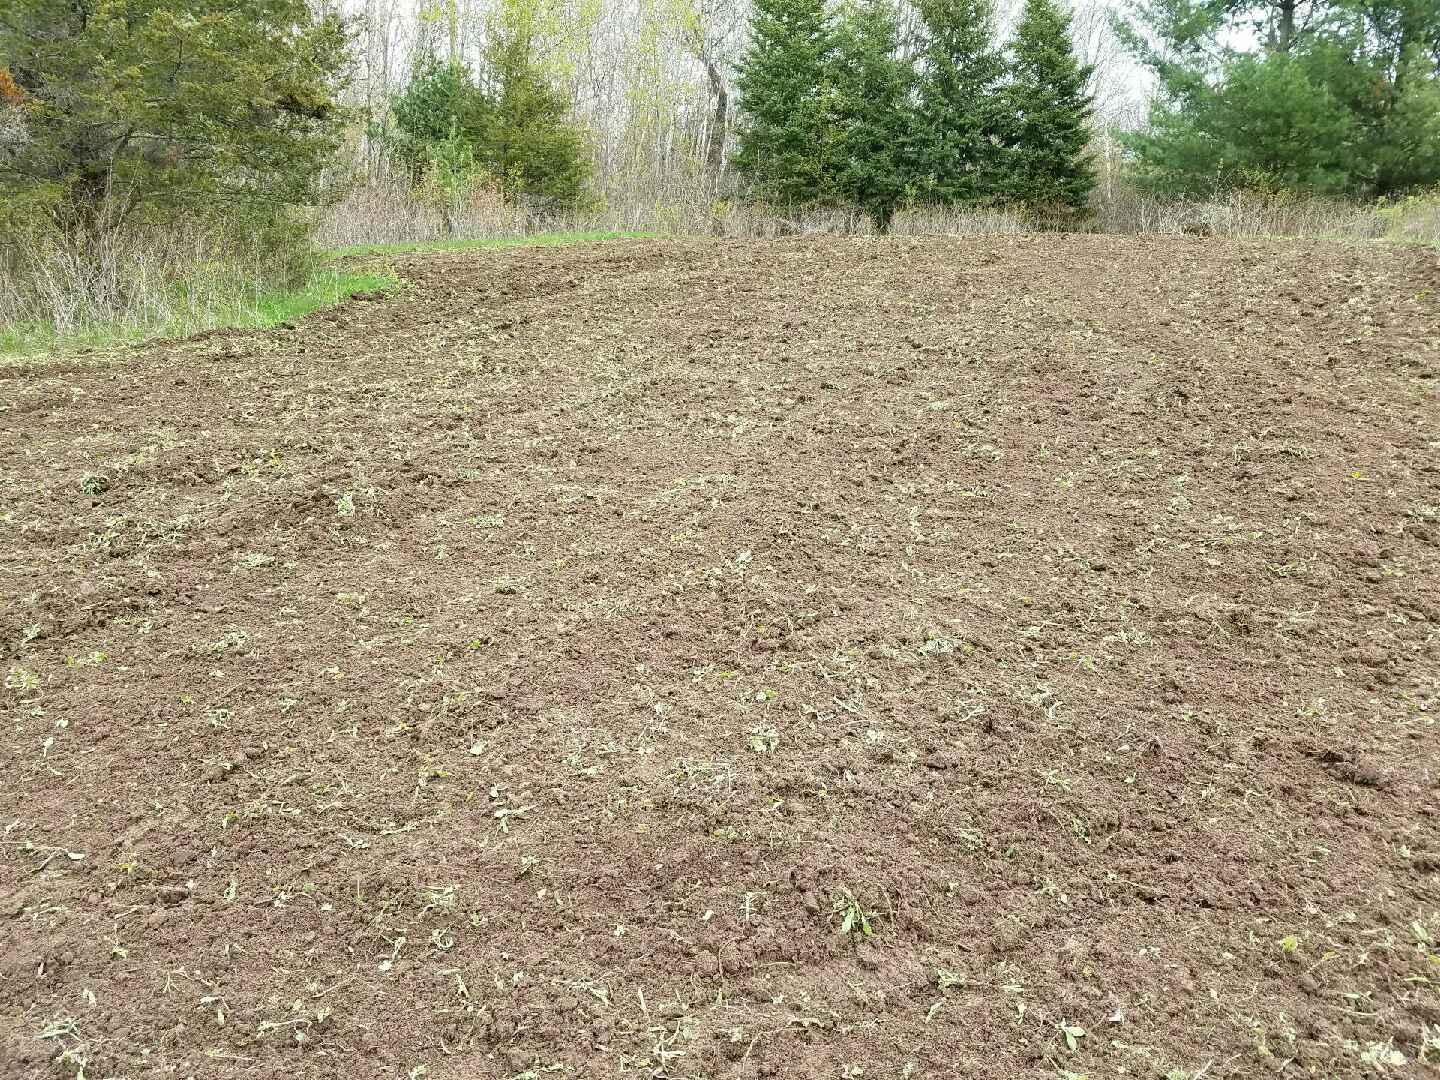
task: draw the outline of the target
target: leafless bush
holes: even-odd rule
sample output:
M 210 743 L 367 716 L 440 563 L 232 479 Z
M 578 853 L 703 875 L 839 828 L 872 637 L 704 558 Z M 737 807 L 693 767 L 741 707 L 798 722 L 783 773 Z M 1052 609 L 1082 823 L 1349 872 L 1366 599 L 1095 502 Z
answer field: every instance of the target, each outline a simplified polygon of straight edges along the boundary
M 1032 227 L 1018 211 L 1004 208 L 987 208 L 965 209 L 923 206 L 905 209 L 898 214 L 892 228 L 896 233 L 907 234 L 980 235 L 1017 233 L 1030 231 Z
M 508 205 L 497 193 L 487 189 L 476 192 L 451 211 L 448 229 L 444 212 L 430 200 L 421 197 L 412 185 L 401 179 L 386 179 L 354 190 L 344 201 L 328 210 L 319 223 L 314 242 L 323 249 L 345 248 L 359 245 L 419 243 L 445 239 L 467 239 L 521 236 L 532 230 L 528 226 L 529 216 L 524 208 Z
M 252 237 L 241 241 L 215 227 L 194 223 L 147 229 L 112 227 L 102 212 L 98 224 L 81 232 L 68 233 L 42 226 L 0 238 L 0 328 L 21 335 L 32 332 L 40 337 L 76 337 L 95 332 L 118 335 L 160 329 L 182 335 L 214 324 L 225 314 L 254 305 L 280 281 L 295 277 L 282 262 L 292 257 Z
M 1412 196 L 1392 206 L 1378 211 L 1387 220 L 1387 238 L 1404 242 L 1425 244 L 1440 248 L 1440 191 L 1427 196 Z
M 814 234 L 866 234 L 872 230 L 867 217 L 857 210 L 828 207 L 778 207 L 712 196 L 702 189 L 672 192 L 667 200 L 617 197 L 593 208 L 558 212 L 504 204 L 488 197 L 453 214 L 449 231 L 442 216 L 404 183 L 389 182 L 360 189 L 328 212 L 317 233 L 317 243 L 324 248 L 344 248 L 358 245 L 517 237 L 542 232 L 643 232 L 656 235 L 761 238 Z M 899 212 L 893 226 L 895 233 L 960 235 L 1020 232 L 1032 228 L 1019 213 L 1002 209 L 963 210 L 940 207 L 914 207 Z
M 1108 196 L 1095 202 L 1095 222 L 1100 231 L 1126 233 L 1174 233 L 1193 230 L 1217 235 L 1313 237 L 1362 240 L 1386 237 L 1390 230 L 1383 210 L 1375 205 L 1337 199 L 1290 194 L 1265 194 L 1237 191 L 1223 193 L 1204 200 L 1155 197 L 1118 184 L 1113 186 Z

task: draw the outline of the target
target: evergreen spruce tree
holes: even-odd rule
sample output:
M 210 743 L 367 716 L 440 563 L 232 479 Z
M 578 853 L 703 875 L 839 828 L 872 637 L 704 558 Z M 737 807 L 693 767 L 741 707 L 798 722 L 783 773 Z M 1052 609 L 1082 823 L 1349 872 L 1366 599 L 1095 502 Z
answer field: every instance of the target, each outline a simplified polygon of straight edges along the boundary
M 243 223 L 254 233 L 272 233 L 276 243 L 304 238 L 289 209 L 318 203 L 327 191 L 322 180 L 343 138 L 347 114 L 335 101 L 348 65 L 347 31 L 339 18 L 319 17 L 305 0 L 108 0 L 103 4 L 47 0 L 0 0 L 0 65 L 7 69 L 0 90 L 16 115 L 0 118 L 9 133 L 0 145 L 0 233 L 29 221 L 48 220 L 77 238 L 111 228 L 210 216 Z
M 1396 78 L 1388 84 L 1390 96 L 1377 123 L 1368 149 L 1369 163 L 1373 178 L 1371 193 L 1382 195 L 1393 195 L 1440 184 L 1440 61 L 1426 54 L 1419 46 L 1410 46 L 1396 71 Z
M 1001 192 L 998 141 L 1002 131 L 997 91 L 1005 73 L 1004 59 L 994 45 L 992 0 L 919 0 L 918 9 L 924 26 L 914 125 L 916 187 L 918 197 L 949 204 L 970 204 L 988 201 Z
M 427 54 L 418 59 L 407 84 L 391 104 L 394 121 L 393 132 L 388 139 L 391 157 L 409 169 L 414 179 L 421 179 L 435 153 L 435 147 L 448 143 L 462 143 L 472 150 L 484 140 L 491 123 L 492 104 L 476 84 L 468 67 Z
M 751 20 L 751 41 L 738 69 L 737 86 L 740 92 L 738 137 L 734 164 L 756 196 L 785 205 L 819 201 L 834 194 L 828 182 L 828 65 L 835 47 L 834 29 L 823 0 L 755 0 Z
M 1052 0 L 1026 0 L 1010 49 L 1010 72 L 1000 96 L 1008 129 L 1004 141 L 1005 195 L 1041 215 L 1067 217 L 1083 211 L 1096 181 L 1087 151 L 1090 135 L 1088 122 L 1094 107 L 1085 86 L 1092 70 L 1077 60 L 1070 34 L 1070 16 Z
M 830 121 L 835 131 L 831 158 L 834 191 L 845 202 L 864 211 L 880 234 L 888 231 L 896 209 L 907 195 L 911 174 L 913 68 L 898 57 L 898 15 L 892 0 L 847 0 L 840 10 L 835 49 L 830 62 Z
M 489 123 L 477 156 L 494 174 L 507 194 L 541 198 L 563 206 L 573 206 L 581 200 L 591 171 L 583 132 L 570 118 L 569 104 L 537 65 L 534 34 L 526 21 L 497 28 L 486 56 L 493 105 L 486 115 Z
M 442 196 L 443 209 L 486 178 L 508 196 L 545 200 L 566 207 L 581 201 L 590 172 L 584 133 L 571 119 L 568 104 L 536 64 L 534 39 L 524 18 L 496 20 L 485 56 L 482 85 L 465 65 L 431 56 L 418 63 L 407 86 L 392 104 L 396 130 L 391 140 L 391 155 L 410 170 L 413 179 L 427 183 Z

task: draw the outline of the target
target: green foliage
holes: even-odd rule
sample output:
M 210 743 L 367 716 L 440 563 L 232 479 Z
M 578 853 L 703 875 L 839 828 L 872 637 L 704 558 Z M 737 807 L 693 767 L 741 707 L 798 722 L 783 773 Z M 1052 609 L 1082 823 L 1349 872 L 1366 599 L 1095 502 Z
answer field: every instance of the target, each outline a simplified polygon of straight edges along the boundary
M 321 179 L 338 147 L 346 117 L 333 98 L 347 66 L 347 35 L 337 18 L 316 18 L 303 0 L 107 0 L 103 3 L 62 0 L 8 0 L 0 14 L 0 55 L 8 65 L 7 102 L 18 96 L 20 135 L 0 141 L 0 204 L 10 208 L 6 228 L 42 214 L 67 233 L 118 227 L 206 215 L 278 223 L 293 208 L 317 204 L 325 194 Z
M 1287 188 L 1302 192 L 1389 196 L 1440 182 L 1440 5 L 1431 0 L 1316 0 L 1298 18 L 1295 5 L 1284 0 L 1267 0 L 1251 6 L 1183 0 L 1137 0 L 1120 29 L 1132 50 L 1157 73 L 1161 92 L 1149 129 L 1131 139 L 1141 181 L 1153 191 L 1191 193 L 1229 187 Z M 1239 49 L 1233 43 L 1250 39 L 1256 43 Z
M 1052 0 L 1026 0 L 1011 48 L 1010 74 L 1000 94 L 1005 129 L 1003 190 L 1007 200 L 1024 205 L 1041 215 L 1066 217 L 1084 209 L 1096 181 L 1087 149 L 1093 102 L 1085 86 L 1092 71 L 1077 60 L 1070 34 L 1070 16 Z
M 474 146 L 463 137 L 457 124 L 453 124 L 445 137 L 422 147 L 426 155 L 420 174 L 418 193 L 422 200 L 440 209 L 446 234 L 453 235 L 458 213 L 476 192 L 485 186 L 487 174 L 475 159 Z
M 831 196 L 833 187 L 827 166 L 829 133 L 827 124 L 830 66 L 836 47 L 836 31 L 823 0 L 754 0 L 750 45 L 740 64 L 736 82 L 741 96 L 735 165 L 758 197 L 786 205 L 812 203 Z
M 495 33 L 486 57 L 492 92 L 491 124 L 479 151 L 482 162 L 494 173 L 506 193 L 545 198 L 570 207 L 580 202 L 590 172 L 584 135 L 568 118 L 568 106 L 561 94 L 552 86 L 535 61 L 535 38 L 528 22 L 513 20 Z
M 570 119 L 568 106 L 535 62 L 535 40 L 526 20 L 510 19 L 495 22 L 480 81 L 464 65 L 428 58 L 420 62 L 405 89 L 392 104 L 396 130 L 390 141 L 392 155 L 434 194 L 450 203 L 488 178 L 508 196 L 538 198 L 569 207 L 581 201 L 590 172 L 584 134 Z
M 426 55 L 419 59 L 406 86 L 391 104 L 395 128 L 388 143 L 392 157 L 407 167 L 417 179 L 423 173 L 444 143 L 460 143 L 472 149 L 485 138 L 490 125 L 493 107 L 464 67 Z M 439 151 L 442 156 L 456 152 L 452 149 Z
M 1009 62 L 994 46 L 992 0 L 918 0 L 923 26 L 916 56 L 901 48 L 895 0 L 842 0 L 833 15 L 822 0 L 756 0 L 749 47 L 739 73 L 741 123 L 735 163 L 757 197 L 787 206 L 838 201 L 865 211 L 878 232 L 886 232 L 897 209 L 910 199 L 952 204 L 1022 203 L 1046 215 L 1072 217 L 1085 205 L 1094 182 L 1086 151 L 1091 100 L 1084 88 L 1090 72 L 1076 60 L 1069 35 L 1069 18 L 1050 0 L 1028 0 Z
M 1440 79 L 1435 66 L 1417 49 L 1413 49 L 1406 57 L 1392 86 L 1393 98 L 1374 129 L 1369 154 L 1375 174 L 1373 189 L 1381 193 L 1413 192 L 1440 182 Z
M 906 196 L 912 172 L 911 149 L 913 67 L 897 57 L 898 16 L 892 0 L 847 0 L 840 10 L 832 66 L 829 118 L 835 132 L 832 144 L 834 192 L 847 203 L 865 211 L 878 232 L 886 232 L 897 208 Z
M 1004 56 L 993 46 L 993 9 L 990 0 L 920 0 L 918 7 L 923 22 L 922 67 L 918 77 L 917 102 L 914 116 L 916 184 L 921 197 L 948 204 L 975 204 L 995 199 L 1001 187 L 1000 137 L 1004 129 L 997 91 L 1006 71 Z
M 1324 87 L 1351 120 L 1353 148 L 1349 153 L 1352 193 L 1390 196 L 1440 183 L 1440 4 L 1418 5 L 1412 0 L 1377 0 L 1369 4 L 1339 3 L 1323 29 L 1298 54 L 1314 82 Z
M 1182 108 L 1160 101 L 1152 110 L 1150 128 L 1133 137 L 1130 144 L 1138 154 L 1137 178 L 1149 187 L 1173 193 L 1197 194 L 1227 188 L 1269 191 L 1290 190 L 1332 194 L 1347 189 L 1350 179 L 1347 150 L 1352 140 L 1353 121 L 1323 85 L 1316 85 L 1297 58 L 1282 52 L 1267 56 L 1243 57 L 1232 64 L 1224 84 L 1192 93 Z

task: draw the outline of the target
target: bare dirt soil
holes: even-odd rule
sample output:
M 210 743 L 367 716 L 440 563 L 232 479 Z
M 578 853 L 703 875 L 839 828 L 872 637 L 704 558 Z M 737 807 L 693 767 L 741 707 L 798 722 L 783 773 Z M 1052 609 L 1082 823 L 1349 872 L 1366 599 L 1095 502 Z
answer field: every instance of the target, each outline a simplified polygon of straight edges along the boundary
M 399 295 L 357 300 L 279 332 L 218 334 L 124 354 L 6 369 L 0 382 L 0 646 L 5 649 L 0 801 L 0 1075 L 31 1077 L 668 1077 L 1341 1077 L 1437 1075 L 1440 1029 L 1440 264 L 1420 250 L 1171 238 L 995 237 L 968 240 L 660 242 L 406 258 Z

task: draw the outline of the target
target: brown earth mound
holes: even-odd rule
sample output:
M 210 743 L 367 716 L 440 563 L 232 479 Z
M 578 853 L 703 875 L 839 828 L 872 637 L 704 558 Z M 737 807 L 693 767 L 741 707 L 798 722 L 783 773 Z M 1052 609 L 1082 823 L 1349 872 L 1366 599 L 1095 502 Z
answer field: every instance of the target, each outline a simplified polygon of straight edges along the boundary
M 1440 270 L 1434 254 L 1393 249 L 1169 238 L 1028 237 L 951 240 L 625 243 L 405 260 L 408 288 L 270 333 L 236 334 L 0 373 L 0 634 L 5 752 L 0 770 L 0 1070 L 13 1076 L 160 1077 L 1194 1077 L 1422 1075 L 1440 1061 Z

